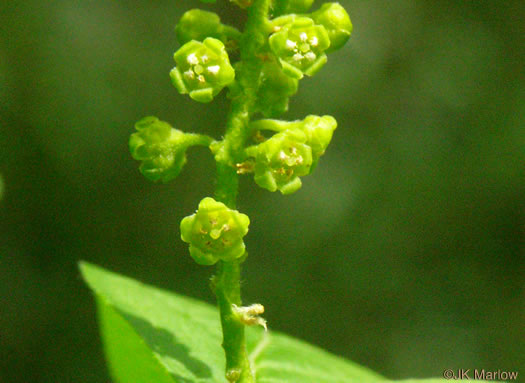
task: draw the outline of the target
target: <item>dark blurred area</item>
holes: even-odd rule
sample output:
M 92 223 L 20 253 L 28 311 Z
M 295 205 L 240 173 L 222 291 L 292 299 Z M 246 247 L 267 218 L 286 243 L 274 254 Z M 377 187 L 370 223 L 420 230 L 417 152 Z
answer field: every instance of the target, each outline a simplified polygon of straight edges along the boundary
M 258 188 L 249 176 L 242 180 L 238 208 L 252 220 L 247 242 L 250 255 L 244 267 L 244 301 L 264 303 L 270 328 L 297 336 L 378 371 L 390 378 L 439 377 L 446 368 L 474 368 L 518 370 L 525 368 L 525 142 L 524 9 L 522 1 L 341 0 L 353 20 L 354 34 L 345 48 L 333 54 L 319 75 L 301 81 L 298 95 L 292 99 L 286 119 L 302 118 L 308 114 L 331 114 L 340 122 L 331 145 L 313 175 L 304 178 L 303 189 L 288 197 Z M 213 193 L 214 162 L 205 149 L 191 150 L 187 166 L 177 180 L 167 185 L 154 185 L 142 177 L 126 146 L 135 121 L 152 114 L 182 130 L 201 132 L 221 137 L 228 104 L 224 93 L 209 105 L 198 104 L 177 93 L 168 76 L 176 48 L 174 25 L 184 11 L 196 7 L 216 10 L 225 22 L 242 23 L 242 13 L 223 0 L 213 7 L 193 1 L 144 1 L 14 0 L 0 4 L 0 171 L 4 191 L 0 206 L 0 382 L 108 382 L 92 297 L 80 278 L 76 262 L 84 259 L 139 280 L 213 303 L 207 280 L 214 270 L 194 264 L 179 236 L 179 221 L 195 210 L 200 199 Z

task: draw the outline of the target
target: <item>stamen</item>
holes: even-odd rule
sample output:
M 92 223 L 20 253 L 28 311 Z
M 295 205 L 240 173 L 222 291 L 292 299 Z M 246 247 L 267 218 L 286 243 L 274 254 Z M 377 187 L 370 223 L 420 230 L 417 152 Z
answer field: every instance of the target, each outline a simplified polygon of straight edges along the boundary
M 312 61 L 315 60 L 316 56 L 313 52 L 309 52 L 305 54 L 305 56 L 308 60 Z
M 195 65 L 199 63 L 199 61 L 195 54 L 193 53 L 191 53 L 187 58 L 187 62 L 192 65 Z
M 220 67 L 219 65 L 213 65 L 215 66 L 211 66 L 207 67 L 207 69 L 210 73 L 215 74 L 219 73 Z
M 290 40 L 287 40 L 286 43 L 287 48 L 290 49 L 294 49 L 297 45 L 294 41 Z

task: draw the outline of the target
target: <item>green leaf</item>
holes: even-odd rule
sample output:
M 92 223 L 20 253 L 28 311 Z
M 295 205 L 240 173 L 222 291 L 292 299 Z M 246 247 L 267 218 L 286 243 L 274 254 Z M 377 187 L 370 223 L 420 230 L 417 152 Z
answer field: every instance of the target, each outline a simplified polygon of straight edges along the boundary
M 222 338 L 218 311 L 213 306 L 152 287 L 108 271 L 82 261 L 80 268 L 84 278 L 96 295 L 100 325 L 106 355 L 110 365 L 110 372 L 115 382 L 124 383 L 227 383 L 224 374 L 225 359 L 221 345 Z M 247 328 L 247 346 L 258 383 L 331 383 L 386 382 L 385 378 L 367 369 L 304 342 L 276 332 L 265 332 L 256 328 Z M 442 382 L 438 379 L 424 381 L 429 383 Z M 410 380 L 405 383 L 417 383 L 422 381 Z

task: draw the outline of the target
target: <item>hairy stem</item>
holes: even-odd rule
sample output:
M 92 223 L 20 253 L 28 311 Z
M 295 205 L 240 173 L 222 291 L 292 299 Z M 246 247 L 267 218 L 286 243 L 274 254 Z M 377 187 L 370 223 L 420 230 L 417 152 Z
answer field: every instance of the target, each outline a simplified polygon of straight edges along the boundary
M 240 42 L 241 65 L 237 73 L 236 81 L 238 89 L 232 100 L 232 104 L 226 125 L 226 133 L 216 157 L 217 163 L 217 168 L 215 198 L 231 208 L 235 208 L 238 188 L 238 176 L 234 165 L 242 159 L 245 145 L 248 135 L 249 122 L 256 99 L 262 63 L 259 54 L 265 45 L 268 15 L 270 0 L 254 0 L 248 11 L 246 26 Z M 244 326 L 237 318 L 233 312 L 232 305 L 242 306 L 240 287 L 240 260 L 230 262 L 220 261 L 215 279 L 215 291 L 219 305 L 223 336 L 223 346 L 226 356 L 226 372 L 228 380 L 242 383 L 254 383 L 255 379 L 252 373 L 248 360 L 245 342 Z

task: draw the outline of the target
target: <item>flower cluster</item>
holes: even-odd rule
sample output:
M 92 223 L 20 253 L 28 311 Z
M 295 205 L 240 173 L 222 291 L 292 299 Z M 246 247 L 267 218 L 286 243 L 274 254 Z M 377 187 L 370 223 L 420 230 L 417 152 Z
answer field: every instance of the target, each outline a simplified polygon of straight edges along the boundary
M 298 82 L 304 75 L 312 76 L 322 68 L 328 60 L 326 54 L 342 47 L 351 34 L 352 26 L 349 16 L 339 3 L 328 3 L 310 14 L 306 13 L 312 4 L 313 0 L 291 0 L 284 11 L 285 15 L 277 17 L 270 21 L 271 32 L 268 38 L 267 52 L 261 52 L 261 56 L 266 57 L 260 77 L 257 95 L 256 110 L 267 117 L 274 117 L 288 110 L 288 100 L 297 90 Z M 235 71 L 230 62 L 226 47 L 237 44 L 241 34 L 235 28 L 221 23 L 219 16 L 212 12 L 195 9 L 185 12 L 176 27 L 176 35 L 182 46 L 174 55 L 176 66 L 170 73 L 174 85 L 181 94 L 188 94 L 193 99 L 200 102 L 209 102 L 226 86 L 235 86 Z M 249 6 L 251 1 L 235 1 L 242 8 Z
M 289 122 L 275 119 L 288 110 L 289 98 L 297 92 L 299 81 L 305 76 L 313 76 L 327 63 L 327 54 L 341 48 L 347 41 L 352 31 L 351 19 L 339 3 L 328 3 L 309 13 L 313 0 L 290 0 L 286 2 L 273 2 L 274 17 L 269 19 L 265 15 L 264 28 L 252 36 L 253 31 L 242 34 L 236 28 L 223 24 L 217 14 L 195 8 L 184 13 L 175 29 L 177 39 L 182 46 L 174 53 L 175 66 L 170 73 L 171 81 L 180 94 L 186 94 L 195 101 L 208 103 L 227 86 L 233 103 L 242 100 L 242 107 L 234 106 L 231 113 L 243 113 L 231 118 L 230 124 L 242 124 L 241 133 L 227 134 L 225 139 L 218 141 L 205 135 L 185 133 L 154 117 L 146 117 L 135 124 L 136 132 L 131 135 L 129 145 L 132 156 L 141 162 L 140 170 L 144 176 L 153 181 L 169 182 L 179 174 L 186 161 L 186 151 L 190 146 L 199 145 L 209 147 L 218 163 L 225 166 L 236 166 L 239 174 L 253 172 L 255 184 L 272 192 L 278 190 L 283 194 L 293 193 L 302 186 L 301 177 L 310 174 L 327 148 L 337 124 L 333 117 L 311 115 L 301 120 Z M 190 254 L 197 263 L 206 265 L 237 260 L 246 254 L 243 238 L 248 233 L 249 217 L 209 197 L 201 201 L 196 213 L 183 219 L 180 226 L 182 240 L 188 243 Z M 250 7 L 254 0 L 230 0 L 242 8 Z M 246 148 L 244 140 L 252 132 L 257 143 Z M 240 49 L 241 60 L 231 63 L 229 54 Z M 267 118 L 249 122 L 257 113 Z M 231 138 L 239 140 L 234 145 L 227 140 Z M 232 147 L 236 148 L 234 153 L 229 153 Z M 216 0 L 201 0 L 208 3 Z M 246 321 L 254 321 L 251 316 Z

